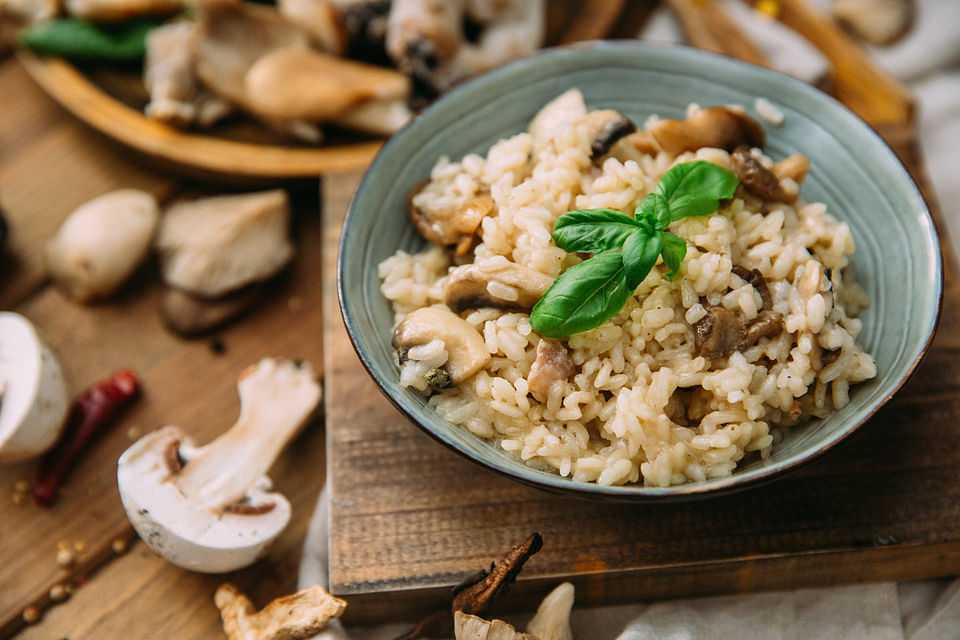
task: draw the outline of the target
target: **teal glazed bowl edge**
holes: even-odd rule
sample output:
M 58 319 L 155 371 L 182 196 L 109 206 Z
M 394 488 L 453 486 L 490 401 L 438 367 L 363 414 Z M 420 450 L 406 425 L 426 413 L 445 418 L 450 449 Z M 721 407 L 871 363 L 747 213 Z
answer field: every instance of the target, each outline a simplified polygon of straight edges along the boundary
M 345 326 L 360 360 L 383 394 L 411 421 L 436 440 L 477 463 L 520 482 L 578 498 L 642 502 L 690 499 L 729 492 L 771 480 L 828 450 L 869 420 L 906 382 L 926 352 L 937 325 L 943 292 L 943 265 L 937 230 L 919 189 L 887 144 L 852 112 L 819 90 L 781 73 L 684 46 L 662 46 L 629 41 L 600 41 L 548 50 L 501 67 L 464 84 L 437 100 L 383 146 L 352 198 L 342 230 L 337 266 L 338 294 Z M 590 109 L 614 108 L 641 124 L 650 115 L 682 117 L 689 102 L 705 105 L 743 104 L 751 115 L 756 98 L 767 98 L 786 114 L 782 126 L 764 125 L 769 139 L 764 151 L 776 161 L 798 151 L 811 159 L 811 169 L 801 191 L 805 201 L 826 203 L 830 214 L 850 226 L 857 248 L 852 260 L 859 281 L 872 300 L 861 316 L 864 327 L 858 339 L 877 361 L 877 377 L 851 388 L 849 405 L 823 419 L 788 429 L 767 459 L 744 460 L 731 476 L 664 488 L 637 485 L 605 486 L 573 480 L 527 466 L 507 452 L 442 419 L 427 403 L 427 396 L 400 386 L 398 370 L 391 345 L 393 312 L 380 290 L 376 265 L 399 250 L 418 252 L 427 246 L 406 215 L 407 193 L 425 178 L 441 155 L 456 160 L 469 153 L 485 153 L 494 142 L 525 130 L 530 119 L 547 102 L 569 88 L 580 88 Z

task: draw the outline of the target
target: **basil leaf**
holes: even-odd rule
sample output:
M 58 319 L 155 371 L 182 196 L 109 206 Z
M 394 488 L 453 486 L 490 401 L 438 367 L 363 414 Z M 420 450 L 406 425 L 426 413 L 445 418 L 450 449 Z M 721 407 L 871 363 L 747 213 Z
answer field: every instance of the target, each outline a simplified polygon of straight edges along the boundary
M 145 18 L 110 27 L 96 25 L 87 21 L 71 17 L 65 17 L 54 20 L 37 23 L 23 31 L 19 36 L 20 43 L 40 54 L 54 55 L 73 60 L 120 62 L 139 61 L 145 54 L 146 47 L 145 40 L 148 32 L 162 23 L 159 19 Z
M 623 260 L 628 288 L 632 291 L 641 283 L 656 263 L 661 251 L 661 232 L 650 234 L 640 230 L 627 238 L 623 246 Z
M 627 237 L 641 226 L 635 218 L 614 210 L 601 208 L 575 210 L 561 215 L 555 222 L 553 236 L 557 246 L 569 252 L 581 252 L 600 253 L 621 248 Z
M 715 212 L 719 205 L 719 200 L 732 197 L 739 183 L 737 177 L 729 171 L 712 163 L 702 160 L 679 164 L 667 171 L 659 181 L 657 191 L 667 200 L 673 221 L 689 216 L 705 215 Z
M 658 231 L 662 231 L 666 229 L 672 221 L 671 212 L 671 208 L 665 197 L 657 192 L 654 192 L 647 195 L 641 202 L 639 209 L 643 217 L 651 221 L 653 227 Z
M 665 264 L 671 269 L 666 278 L 671 280 L 676 276 L 679 271 L 687 250 L 687 245 L 684 239 L 670 232 L 663 232 L 661 236 L 661 250 Z
M 624 269 L 622 252 L 614 251 L 600 254 L 569 268 L 557 278 L 531 312 L 530 321 L 533 329 L 543 336 L 561 338 L 600 326 L 623 308 L 632 291 L 627 285 Z

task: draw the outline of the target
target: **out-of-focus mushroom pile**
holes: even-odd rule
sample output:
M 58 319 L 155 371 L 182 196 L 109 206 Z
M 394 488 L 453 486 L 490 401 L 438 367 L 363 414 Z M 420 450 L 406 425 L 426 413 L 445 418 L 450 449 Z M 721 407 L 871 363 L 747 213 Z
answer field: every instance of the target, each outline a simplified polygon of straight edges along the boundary
M 130 65 L 142 59 L 143 84 L 149 95 L 145 116 L 181 128 L 206 128 L 241 113 L 287 138 L 313 144 L 323 141 L 322 126 L 328 125 L 379 136 L 391 134 L 411 118 L 414 109 L 460 81 L 541 46 L 544 32 L 544 0 L 276 0 L 276 4 L 230 0 L 63 0 L 0 0 L 0 19 L 15 19 L 28 26 L 20 33 L 20 42 L 36 52 L 101 63 Z

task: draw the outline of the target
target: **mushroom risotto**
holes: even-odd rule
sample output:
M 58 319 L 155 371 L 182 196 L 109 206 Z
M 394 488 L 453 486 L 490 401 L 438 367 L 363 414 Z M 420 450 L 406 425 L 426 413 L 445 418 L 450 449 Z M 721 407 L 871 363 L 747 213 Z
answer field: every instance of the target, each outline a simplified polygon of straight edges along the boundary
M 730 475 L 746 455 L 766 457 L 779 438 L 780 430 L 847 405 L 850 386 L 876 375 L 875 361 L 856 341 L 862 325 L 857 316 L 870 301 L 855 280 L 850 261 L 855 245 L 848 226 L 827 214 L 825 204 L 807 203 L 798 195 L 810 163 L 800 154 L 775 162 L 760 152 L 766 139 L 762 127 L 739 107 L 690 107 L 684 120 L 649 119 L 641 130 L 615 110 L 588 111 L 579 90 L 570 90 L 543 107 L 526 131 L 494 144 L 485 157 L 472 153 L 456 163 L 441 157 L 427 181 L 415 189 L 409 200 L 410 219 L 433 246 L 414 256 L 400 251 L 379 266 L 383 294 L 393 303 L 397 324 L 393 339 L 403 385 L 431 394 L 429 401 L 442 417 L 497 445 L 532 466 L 605 486 L 639 482 L 660 487 Z

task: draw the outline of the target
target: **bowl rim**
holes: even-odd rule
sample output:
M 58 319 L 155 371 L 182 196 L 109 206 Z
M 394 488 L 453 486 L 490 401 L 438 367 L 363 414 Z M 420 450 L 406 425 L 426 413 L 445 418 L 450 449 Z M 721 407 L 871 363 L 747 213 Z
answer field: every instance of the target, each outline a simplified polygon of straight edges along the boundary
M 698 499 L 727 494 L 768 483 L 802 467 L 833 448 L 865 424 L 904 387 L 928 352 L 940 322 L 943 302 L 945 270 L 939 225 L 917 183 L 888 142 L 847 106 L 815 87 L 779 71 L 720 54 L 681 44 L 644 42 L 636 40 L 594 40 L 541 49 L 463 83 L 434 101 L 391 137 L 377 153 L 350 199 L 338 243 L 337 270 L 337 292 L 341 315 L 352 345 L 362 365 L 381 393 L 405 418 L 442 445 L 480 466 L 518 482 L 545 491 L 582 499 L 642 503 L 655 503 Z M 777 78 L 818 100 L 832 103 L 853 120 L 860 132 L 879 143 L 894 160 L 906 187 L 922 206 L 922 212 L 930 223 L 929 230 L 937 249 L 934 256 L 936 290 L 933 321 L 917 355 L 889 391 L 875 401 L 861 418 L 854 420 L 818 445 L 782 461 L 741 473 L 736 468 L 730 476 L 666 487 L 648 487 L 641 484 L 609 486 L 577 481 L 555 474 L 524 475 L 526 471 L 537 471 L 531 467 L 516 469 L 499 460 L 478 457 L 454 440 L 446 438 L 431 424 L 420 421 L 394 394 L 390 385 L 361 347 L 343 279 L 345 249 L 357 198 L 389 151 L 410 127 L 426 118 L 453 98 L 510 72 L 512 68 L 531 59 L 559 55 L 570 50 L 591 51 L 617 49 L 626 53 L 651 50 L 671 50 L 690 59 L 700 57 L 747 68 L 753 73 Z

